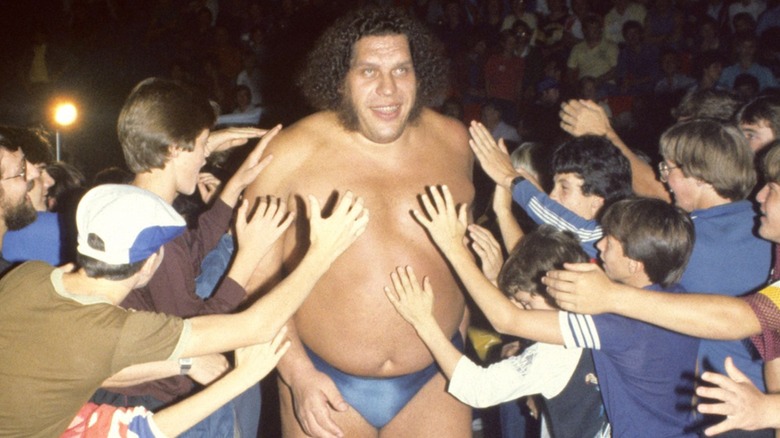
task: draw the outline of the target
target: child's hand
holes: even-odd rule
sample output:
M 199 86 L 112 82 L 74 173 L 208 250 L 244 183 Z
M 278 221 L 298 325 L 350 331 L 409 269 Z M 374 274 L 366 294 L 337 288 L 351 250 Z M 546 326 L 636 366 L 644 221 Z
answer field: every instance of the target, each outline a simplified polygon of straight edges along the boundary
M 497 144 L 490 133 L 485 126 L 478 122 L 472 121 L 469 131 L 471 136 L 469 144 L 486 174 L 496 183 L 506 188 L 509 188 L 513 179 L 519 175 L 513 166 L 509 155 L 503 140 L 501 138 Z
M 236 367 L 235 372 L 239 372 L 246 373 L 246 378 L 251 380 L 253 383 L 259 381 L 275 368 L 280 359 L 286 352 L 290 346 L 290 341 L 286 339 L 287 329 L 285 325 L 276 335 L 271 342 L 249 346 L 244 348 L 240 348 L 235 351 Z
M 405 269 L 400 267 L 396 268 L 395 272 L 391 273 L 391 279 L 393 284 L 393 288 L 385 287 L 385 294 L 398 312 L 406 321 L 416 328 L 423 326 L 427 323 L 434 321 L 433 314 L 433 292 L 428 277 L 423 278 L 423 285 L 421 286 L 416 277 L 412 268 L 407 266 Z
M 204 204 L 208 205 L 219 190 L 222 183 L 217 177 L 210 173 L 206 172 L 201 172 L 198 176 L 197 188 Z
M 466 205 L 455 206 L 452 196 L 447 186 L 432 186 L 428 188 L 428 192 L 420 196 L 426 215 L 414 209 L 412 213 L 415 218 L 428 232 L 441 251 L 448 255 L 454 247 L 463 247 L 467 223 Z
M 208 154 L 223 151 L 246 144 L 249 139 L 261 137 L 267 133 L 267 130 L 246 127 L 242 128 L 234 127 L 210 132 L 206 144 L 206 150 Z
M 481 265 L 482 271 L 486 278 L 491 281 L 494 285 L 497 285 L 497 278 L 503 265 L 503 257 L 501 247 L 492 234 L 487 229 L 475 224 L 471 224 L 468 228 L 469 237 L 473 240 L 472 247 L 481 260 Z
M 308 195 L 308 216 L 310 223 L 310 237 L 311 245 L 310 250 L 317 249 L 331 261 L 336 259 L 340 255 L 366 230 L 369 219 L 369 211 L 364 206 L 363 198 L 354 196 L 353 192 L 347 191 L 337 203 L 329 217 L 323 218 L 319 201 L 312 195 Z
M 238 249 L 242 254 L 249 251 L 258 262 L 284 233 L 292 222 L 295 216 L 294 212 L 287 212 L 286 204 L 277 198 L 268 196 L 259 200 L 254 212 L 248 219 L 249 210 L 248 201 L 244 200 L 237 213 L 235 226 Z
M 261 172 L 271 161 L 273 156 L 269 155 L 261 160 L 263 154 L 270 141 L 276 136 L 281 129 L 281 125 L 278 125 L 267 132 L 253 129 L 253 131 L 258 131 L 264 134 L 262 138 L 229 180 L 222 195 L 222 199 L 229 205 L 233 206 L 241 192 L 258 177 Z M 242 138 L 245 143 L 247 138 Z M 259 135 L 253 135 L 254 138 Z

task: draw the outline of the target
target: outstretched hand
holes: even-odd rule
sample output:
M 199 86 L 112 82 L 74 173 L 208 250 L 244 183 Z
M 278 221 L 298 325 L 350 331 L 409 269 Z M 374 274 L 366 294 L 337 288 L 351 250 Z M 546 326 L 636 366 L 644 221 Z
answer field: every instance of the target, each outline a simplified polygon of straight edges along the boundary
M 566 132 L 576 137 L 587 135 L 594 135 L 605 136 L 611 129 L 610 122 L 603 108 L 595 102 L 588 100 L 571 100 L 562 104 L 559 114 L 561 119 L 560 126 Z
M 486 174 L 496 183 L 506 188 L 510 187 L 512 180 L 518 176 L 522 176 L 513 166 L 509 154 L 502 138 L 497 144 L 492 135 L 484 125 L 472 120 L 469 130 L 471 137 L 469 144 Z
M 482 271 L 486 278 L 496 285 L 498 276 L 503 265 L 503 256 L 500 244 L 488 230 L 476 224 L 473 224 L 468 226 L 468 234 L 472 241 L 472 247 L 480 259 Z
M 236 366 L 236 371 L 246 373 L 246 378 L 253 383 L 259 381 L 275 368 L 282 356 L 286 353 L 290 346 L 290 341 L 286 339 L 287 329 L 285 325 L 274 337 L 270 342 L 237 349 L 235 352 Z
M 561 309 L 582 314 L 596 314 L 610 312 L 610 305 L 612 297 L 610 293 L 611 288 L 614 284 L 606 275 L 602 269 L 593 263 L 564 263 L 565 270 L 548 271 L 542 281 L 547 287 L 548 293 L 553 296 Z
M 235 225 L 239 251 L 243 249 L 249 249 L 258 262 L 270 249 L 277 240 L 281 237 L 291 224 L 295 216 L 294 212 L 287 212 L 286 203 L 277 198 L 268 196 L 260 199 L 253 214 L 249 217 L 250 210 L 248 200 L 244 200 L 237 213 Z
M 421 195 L 421 199 L 425 213 L 416 210 L 412 211 L 413 216 L 428 232 L 441 251 L 448 255 L 455 247 L 463 247 L 463 242 L 468 221 L 466 207 L 465 205 L 456 206 L 449 189 L 446 185 L 428 187 L 428 192 Z
M 206 150 L 208 154 L 223 151 L 246 144 L 250 138 L 260 138 L 267 133 L 267 130 L 247 127 L 233 127 L 210 132 L 206 144 Z
M 310 223 L 310 232 L 311 248 L 316 249 L 334 260 L 342 253 L 366 230 L 369 219 L 369 211 L 364 205 L 363 197 L 356 197 L 351 191 L 347 191 L 337 203 L 329 217 L 323 218 L 320 204 L 316 197 L 309 195 L 307 212 Z
M 765 402 L 768 396 L 760 391 L 734 364 L 731 357 L 727 357 L 724 364 L 728 376 L 711 372 L 706 372 L 701 375 L 703 380 L 716 386 L 715 387 L 699 386 L 696 390 L 697 395 L 703 398 L 716 400 L 720 403 L 699 404 L 698 409 L 700 413 L 726 416 L 725 420 L 704 430 L 706 435 L 711 436 L 735 429 L 748 430 L 756 430 L 768 427 L 766 419 L 778 414 L 767 408 Z
M 227 204 L 233 206 L 244 189 L 255 180 L 262 171 L 271 161 L 273 156 L 269 155 L 261 160 L 262 155 L 270 142 L 281 130 L 281 125 L 277 125 L 272 129 L 268 131 L 261 131 L 265 134 L 255 147 L 248 155 L 244 161 L 227 183 L 220 198 Z
M 398 267 L 391 275 L 391 280 L 394 288 L 385 287 L 384 290 L 387 297 L 398 313 L 409 323 L 416 328 L 435 321 L 433 314 L 434 297 L 429 278 L 425 277 L 421 286 L 411 266 L 405 268 Z

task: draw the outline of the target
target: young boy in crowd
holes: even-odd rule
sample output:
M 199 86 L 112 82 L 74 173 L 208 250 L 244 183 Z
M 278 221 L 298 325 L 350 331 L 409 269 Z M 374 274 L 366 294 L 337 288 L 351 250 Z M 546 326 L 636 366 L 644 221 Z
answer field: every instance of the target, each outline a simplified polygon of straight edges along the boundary
M 574 232 L 579 238 L 584 250 L 592 259 L 598 254 L 594 244 L 603 236 L 596 218 L 604 206 L 631 195 L 631 172 L 629 162 L 606 138 L 595 136 L 582 136 L 561 145 L 554 152 L 552 162 L 553 188 L 549 195 L 543 191 L 540 183 L 530 174 L 522 169 L 515 169 L 502 141 L 497 144 L 482 123 L 473 122 L 470 128 L 471 139 L 470 144 L 484 170 L 496 184 L 512 192 L 512 197 L 536 223 L 547 223 L 558 229 Z
M 466 229 L 466 206 L 455 206 L 447 187 L 433 188 L 422 196 L 425 213 L 414 211 L 414 215 L 448 259 L 471 295 L 497 331 L 553 344 L 591 349 L 607 414 L 615 437 L 692 437 L 690 405 L 698 340 L 614 315 L 591 316 L 552 311 L 520 309 L 503 299 L 500 292 L 480 273 L 463 241 Z M 600 258 L 609 276 L 618 282 L 646 290 L 679 292 L 675 284 L 684 270 L 693 245 L 693 225 L 685 213 L 678 208 L 659 200 L 638 198 L 621 200 L 608 207 L 601 220 L 605 236 L 599 243 Z M 411 268 L 399 269 L 391 275 L 396 294 L 420 293 L 421 289 L 429 293 L 433 286 L 424 278 L 422 288 L 414 277 Z
M 752 100 L 741 108 L 735 117 L 740 129 L 745 136 L 752 150 L 756 152 L 762 149 L 775 139 L 778 138 L 778 133 L 780 130 L 780 97 L 776 96 L 763 96 Z
M 207 301 L 197 296 L 195 280 L 200 272 L 201 261 L 217 244 L 228 228 L 233 210 L 245 187 L 255 179 L 271 159 L 259 160 L 265 147 L 278 131 L 277 127 L 268 132 L 251 128 L 235 128 L 214 132 L 210 131 L 215 121 L 215 114 L 207 98 L 197 91 L 177 82 L 151 77 L 139 83 L 128 96 L 118 118 L 118 135 L 128 168 L 135 174 L 132 184 L 156 194 L 171 205 L 178 195 L 190 195 L 197 189 L 201 194 L 214 199 L 210 208 L 198 217 L 197 225 L 165 245 L 166 256 L 157 273 L 147 284 L 132 291 L 120 305 L 125 308 L 158 312 L 185 318 L 202 315 L 232 312 L 245 300 L 247 281 L 270 243 L 264 232 L 246 233 L 238 243 L 238 251 L 225 276 Z M 180 372 L 166 378 L 131 387 L 102 390 L 94 397 L 95 402 L 124 406 L 142 405 L 150 409 L 156 409 L 192 392 L 195 383 L 206 384 L 218 376 L 227 366 L 227 360 L 219 354 L 194 359 L 192 363 L 183 362 Z M 212 192 L 217 189 L 198 176 L 210 153 L 247 143 L 248 139 L 263 136 L 260 142 L 217 194 Z M 249 417 L 241 415 L 237 417 L 245 434 L 256 436 L 259 422 L 260 400 L 259 388 L 254 388 L 235 402 L 240 405 L 247 405 Z M 232 430 L 234 414 L 229 406 L 198 426 L 203 434 L 214 434 L 214 428 Z M 277 210 L 279 218 L 284 215 L 286 207 L 276 199 L 263 206 Z
M 433 296 L 424 292 L 410 293 L 402 288 L 387 292 L 388 297 L 399 313 L 412 325 L 431 351 L 450 381 L 448 391 L 461 401 L 474 407 L 487 407 L 528 395 L 539 394 L 543 395 L 550 431 L 559 438 L 608 437 L 610 429 L 604 412 L 591 354 L 579 348 L 568 349 L 560 345 L 553 345 L 540 342 L 527 347 L 522 354 L 505 359 L 487 368 L 479 367 L 448 342 L 440 342 L 446 337 L 439 327 L 432 313 Z M 502 268 L 498 278 L 498 287 L 514 305 L 527 309 L 555 310 L 540 280 L 549 267 L 560 266 L 566 262 L 587 262 L 588 258 L 573 233 L 559 231 L 548 225 L 543 225 L 522 238 Z
M 126 185 L 102 185 L 88 192 L 81 201 L 77 214 L 79 268 L 69 273 L 42 262 L 27 262 L 0 280 L 0 345 L 4 352 L 0 365 L 0 436 L 58 436 L 63 433 L 93 392 L 110 377 L 118 384 L 115 374 L 124 369 L 126 375 L 142 381 L 172 368 L 179 369 L 176 360 L 227 351 L 254 344 L 269 342 L 297 309 L 319 279 L 336 259 L 365 230 L 368 220 L 362 200 L 348 193 L 338 202 L 328 219 L 322 219 L 319 202 L 309 197 L 310 236 L 311 246 L 297 269 L 273 290 L 244 311 L 236 314 L 186 319 L 145 311 L 129 312 L 118 306 L 132 290 L 145 284 L 153 277 L 166 254 L 163 245 L 185 232 L 185 221 L 164 200 L 146 190 Z M 236 228 L 237 234 L 254 233 L 268 212 L 261 210 L 248 220 L 248 203 L 244 202 L 238 213 Z M 171 423 L 165 434 L 178 435 L 195 422 Z M 278 238 L 290 223 L 286 221 L 264 231 Z M 205 416 L 203 410 L 193 410 L 192 416 Z
M 607 312 L 623 315 L 693 336 L 711 339 L 740 340 L 749 337 L 765 362 L 765 373 L 768 392 L 777 392 L 777 384 L 780 380 L 780 284 L 774 283 L 755 294 L 739 297 L 694 293 L 675 295 L 650 293 L 610 281 L 597 267 L 585 264 L 566 265 L 567 270 L 551 271 L 543 280 L 562 307 L 572 311 L 595 314 Z M 726 416 L 722 422 L 707 429 L 707 435 L 720 434 L 734 429 L 751 430 L 766 428 L 778 429 L 777 408 L 780 404 L 780 394 L 763 394 L 728 358 L 723 367 L 733 380 L 714 373 L 703 373 L 702 379 L 726 389 L 703 387 L 696 388 L 699 396 L 725 401 L 715 405 L 700 405 L 699 410 L 704 413 Z M 768 148 L 763 161 L 766 184 L 756 195 L 760 206 L 760 222 L 759 233 L 763 238 L 776 243 L 780 241 L 780 143 Z

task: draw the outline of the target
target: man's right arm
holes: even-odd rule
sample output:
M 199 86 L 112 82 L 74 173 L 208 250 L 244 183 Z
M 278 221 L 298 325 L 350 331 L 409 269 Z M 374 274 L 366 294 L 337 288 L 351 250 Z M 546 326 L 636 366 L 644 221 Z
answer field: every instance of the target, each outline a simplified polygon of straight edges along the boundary
M 542 281 L 547 285 L 549 293 L 554 296 L 558 305 L 564 310 L 584 314 L 614 313 L 656 325 L 687 335 L 701 338 L 725 340 L 738 340 L 762 333 L 761 324 L 749 304 L 741 299 L 728 296 L 707 294 L 654 292 L 612 282 L 600 268 L 593 264 L 565 264 L 566 270 L 549 271 Z

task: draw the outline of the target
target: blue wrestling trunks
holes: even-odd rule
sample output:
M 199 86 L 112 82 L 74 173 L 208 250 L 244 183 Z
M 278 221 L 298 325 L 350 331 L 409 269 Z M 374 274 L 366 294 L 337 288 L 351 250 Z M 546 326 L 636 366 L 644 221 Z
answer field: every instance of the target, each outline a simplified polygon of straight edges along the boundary
M 396 415 L 439 370 L 435 362 L 418 372 L 395 377 L 381 378 L 357 376 L 345 373 L 330 365 L 308 348 L 304 346 L 307 353 L 317 369 L 331 377 L 346 401 L 364 417 L 372 426 L 379 429 L 391 421 Z M 462 352 L 464 347 L 462 337 L 458 331 L 452 339 L 452 344 Z

